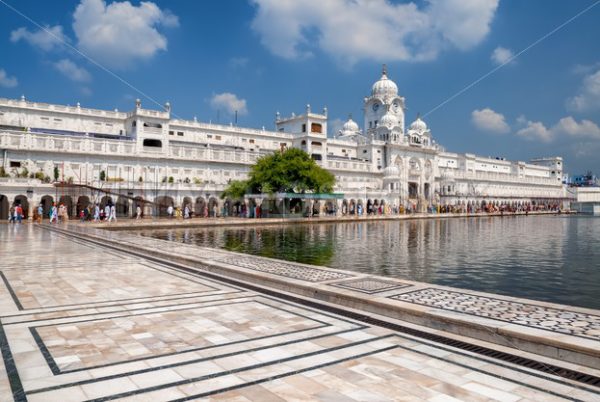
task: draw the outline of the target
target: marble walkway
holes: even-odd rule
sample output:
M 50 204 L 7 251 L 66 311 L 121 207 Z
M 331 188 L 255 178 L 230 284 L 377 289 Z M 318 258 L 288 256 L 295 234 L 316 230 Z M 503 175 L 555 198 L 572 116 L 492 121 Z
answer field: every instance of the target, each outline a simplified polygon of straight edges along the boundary
M 600 389 L 447 346 L 258 293 L 140 257 L 98 246 L 32 225 L 0 225 L 0 348 L 3 356 L 0 371 L 0 401 L 80 401 L 129 400 L 144 401 L 189 400 L 264 401 L 508 401 L 600 401 Z M 402 285 L 346 276 L 339 272 L 314 272 L 291 266 L 261 266 L 267 272 L 283 272 L 292 279 L 336 280 L 340 289 L 357 289 L 365 295 L 385 290 L 395 294 Z M 596 324 L 576 325 L 578 317 L 566 316 L 555 326 L 579 332 L 569 334 L 592 340 L 598 336 Z M 451 303 L 459 311 L 469 301 L 451 293 L 422 296 L 434 303 Z M 529 310 L 519 304 L 502 306 L 508 315 Z M 250 257 L 229 262 L 252 268 L 256 262 Z M 408 289 L 394 297 L 419 298 Z M 541 327 L 545 316 L 536 316 Z M 494 303 L 487 299 L 474 302 Z

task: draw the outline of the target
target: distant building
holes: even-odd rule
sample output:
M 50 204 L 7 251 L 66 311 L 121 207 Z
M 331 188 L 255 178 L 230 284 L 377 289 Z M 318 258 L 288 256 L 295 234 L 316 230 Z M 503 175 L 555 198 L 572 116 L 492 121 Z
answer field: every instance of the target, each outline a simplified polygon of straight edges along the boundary
M 115 202 L 120 215 L 132 214 L 137 206 L 148 200 L 162 205 L 187 206 L 198 213 L 206 207 L 218 206 L 219 210 L 239 210 L 241 203 L 252 203 L 254 200 L 221 200 L 219 196 L 230 180 L 246 178 L 251 165 L 261 156 L 290 147 L 302 148 L 319 164 L 333 173 L 337 181 L 335 191 L 344 194 L 344 199 L 327 201 L 336 211 L 354 211 L 358 205 L 402 205 L 423 211 L 430 205 L 449 204 L 462 206 L 488 204 L 560 203 L 567 197 L 562 184 L 563 170 L 562 157 L 540 158 L 525 162 L 449 152 L 436 142 L 428 125 L 418 116 L 409 126 L 405 127 L 405 98 L 399 94 L 397 85 L 389 79 L 385 67 L 380 78 L 372 86 L 370 95 L 363 99 L 363 129 L 350 117 L 333 139 L 327 137 L 328 110 L 316 113 L 307 105 L 304 114 L 283 117 L 277 113 L 274 131 L 171 118 L 171 105 L 167 103 L 162 110 L 144 109 L 138 99 L 131 111 L 114 111 L 32 102 L 23 97 L 19 100 L 0 99 L 0 163 L 13 178 L 0 178 L 0 217 L 5 218 L 9 205 L 17 202 L 27 206 L 42 204 L 47 210 L 53 201 L 65 203 L 71 213 L 90 202 Z M 89 186 L 78 190 L 60 188 L 36 179 L 14 177 L 25 170 L 32 174 L 53 178 L 58 173 L 58 180 Z M 319 209 L 332 209 L 330 205 L 318 205 Z
M 599 185 L 599 182 L 597 176 L 590 173 L 583 175 L 576 175 L 571 177 L 568 183 L 572 186 L 579 187 L 595 187 Z

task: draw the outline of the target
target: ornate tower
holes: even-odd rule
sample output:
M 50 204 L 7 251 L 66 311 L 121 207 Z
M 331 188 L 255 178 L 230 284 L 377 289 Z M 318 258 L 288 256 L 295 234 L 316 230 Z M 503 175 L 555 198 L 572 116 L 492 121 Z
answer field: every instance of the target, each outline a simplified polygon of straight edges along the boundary
M 404 131 L 404 98 L 398 95 L 398 88 L 396 84 L 387 77 L 387 69 L 384 63 L 382 70 L 382 75 L 380 79 L 373 84 L 372 89 L 371 96 L 364 98 L 364 132 L 368 135 L 374 135 L 375 130 L 380 124 L 383 117 L 387 114 L 391 115 L 397 119 L 400 130 L 403 135 Z M 388 117 L 386 120 L 391 121 Z

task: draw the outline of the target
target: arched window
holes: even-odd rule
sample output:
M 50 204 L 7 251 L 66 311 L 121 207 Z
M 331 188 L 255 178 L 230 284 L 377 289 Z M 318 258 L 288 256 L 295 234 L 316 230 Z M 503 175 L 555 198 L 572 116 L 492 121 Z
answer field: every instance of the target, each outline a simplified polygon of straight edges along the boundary
M 322 125 L 318 123 L 311 123 L 311 132 L 314 133 L 322 133 Z

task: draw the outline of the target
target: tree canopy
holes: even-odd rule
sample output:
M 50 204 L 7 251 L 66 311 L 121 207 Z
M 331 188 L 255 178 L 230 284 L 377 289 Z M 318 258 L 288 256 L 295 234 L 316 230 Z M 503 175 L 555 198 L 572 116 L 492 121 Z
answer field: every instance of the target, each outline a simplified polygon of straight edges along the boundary
M 292 193 L 304 193 L 308 192 L 319 193 L 331 193 L 336 180 L 332 174 L 319 166 L 306 152 L 296 148 L 292 148 L 283 152 L 279 152 L 259 158 L 249 173 L 249 179 L 244 181 L 232 181 L 223 193 L 222 197 L 242 198 L 244 194 L 267 193 L 271 194 L 279 192 Z

